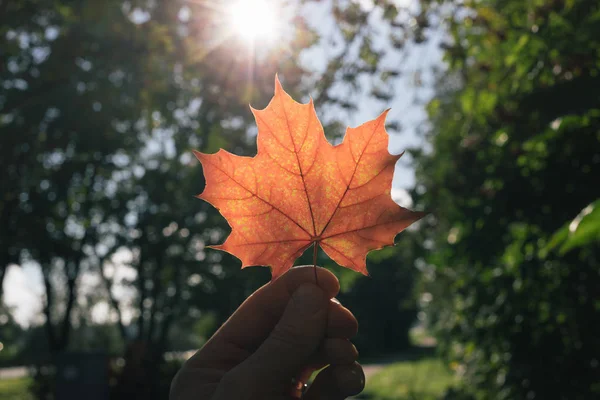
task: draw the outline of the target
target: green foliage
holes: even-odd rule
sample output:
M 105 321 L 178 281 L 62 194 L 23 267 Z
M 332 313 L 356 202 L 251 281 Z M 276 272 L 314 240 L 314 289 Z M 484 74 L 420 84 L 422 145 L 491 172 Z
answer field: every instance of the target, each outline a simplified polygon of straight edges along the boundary
M 547 2 L 491 1 L 467 2 L 458 7 L 462 16 L 447 22 L 452 36 L 445 46 L 449 70 L 439 78 L 436 97 L 429 105 L 431 128 L 428 136 L 431 152 L 414 151 L 419 185 L 414 192 L 418 204 L 434 213 L 428 228 L 433 237 L 433 250 L 425 261 L 424 288 L 434 296 L 426 310 L 436 328 L 444 354 L 465 369 L 465 384 L 462 390 L 479 398 L 510 399 L 590 399 L 598 397 L 597 377 L 599 372 L 600 326 L 597 322 L 600 270 L 596 205 L 600 196 L 600 152 L 600 114 L 597 91 L 589 89 L 598 86 L 600 61 L 600 10 L 596 2 L 583 0 Z
M 557 247 L 562 255 L 576 248 L 595 246 L 600 240 L 600 199 L 596 201 L 585 207 L 573 220 L 569 222 L 554 234 L 548 245 L 548 250 L 553 250 Z

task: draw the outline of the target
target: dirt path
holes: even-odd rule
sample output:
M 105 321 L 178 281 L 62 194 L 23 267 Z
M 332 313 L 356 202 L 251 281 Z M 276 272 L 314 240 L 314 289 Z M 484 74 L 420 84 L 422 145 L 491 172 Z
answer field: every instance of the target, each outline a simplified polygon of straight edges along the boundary
M 0 369 L 0 380 L 3 379 L 11 379 L 22 378 L 28 376 L 28 369 L 25 367 L 14 367 L 10 368 L 4 368 Z

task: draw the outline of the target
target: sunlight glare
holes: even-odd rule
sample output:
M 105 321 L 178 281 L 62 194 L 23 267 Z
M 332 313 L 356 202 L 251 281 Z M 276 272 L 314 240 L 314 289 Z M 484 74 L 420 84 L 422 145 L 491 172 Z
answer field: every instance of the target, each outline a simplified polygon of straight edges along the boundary
M 243 39 L 250 42 L 254 42 L 258 40 L 265 40 L 274 39 L 278 32 L 277 20 L 273 2 L 265 0 L 256 0 L 252 1 L 246 0 L 239 0 L 232 5 L 229 11 L 233 30 Z

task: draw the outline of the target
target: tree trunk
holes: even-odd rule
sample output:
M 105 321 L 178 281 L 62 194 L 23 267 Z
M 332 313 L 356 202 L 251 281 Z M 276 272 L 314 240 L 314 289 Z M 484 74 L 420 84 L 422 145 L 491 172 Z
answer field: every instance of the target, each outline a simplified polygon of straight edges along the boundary
M 129 339 L 127 332 L 123 323 L 122 316 L 118 300 L 113 296 L 112 291 L 113 281 L 106 276 L 104 267 L 107 256 L 99 258 L 99 263 L 100 275 L 102 279 L 105 286 L 110 304 L 113 308 L 117 314 L 117 323 L 119 330 L 121 336 L 124 343 L 127 343 Z M 113 252 L 109 252 L 110 255 Z

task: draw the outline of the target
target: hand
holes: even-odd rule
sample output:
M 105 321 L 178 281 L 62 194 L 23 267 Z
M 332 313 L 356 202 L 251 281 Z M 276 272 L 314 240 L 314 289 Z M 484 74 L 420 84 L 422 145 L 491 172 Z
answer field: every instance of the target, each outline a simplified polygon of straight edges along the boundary
M 357 394 L 363 389 L 365 380 L 362 369 L 356 361 L 357 351 L 348 339 L 356 334 L 358 324 L 353 315 L 333 298 L 339 292 L 339 282 L 333 274 L 323 268 L 317 268 L 318 282 L 316 287 L 313 266 L 294 268 L 276 280 L 262 287 L 249 297 L 201 349 L 185 363 L 172 382 L 170 400 L 285 400 L 301 398 L 305 400 L 338 400 Z M 326 366 L 303 396 L 300 389 L 314 371 Z

